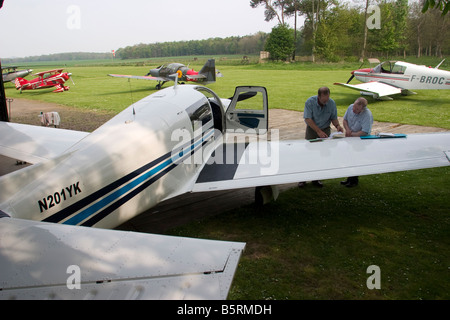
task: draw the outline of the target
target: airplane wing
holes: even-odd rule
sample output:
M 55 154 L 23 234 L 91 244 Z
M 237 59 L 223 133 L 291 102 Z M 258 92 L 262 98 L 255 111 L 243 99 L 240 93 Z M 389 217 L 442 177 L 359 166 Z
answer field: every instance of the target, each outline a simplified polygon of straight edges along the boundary
M 450 165 L 450 132 L 444 133 L 420 134 L 412 134 L 402 138 L 365 139 L 357 138 L 349 138 L 318 140 L 311 142 L 306 140 L 284 141 L 262 141 L 221 146 L 216 149 L 200 174 L 192 189 L 193 192 L 200 192 L 292 183 L 296 182 L 338 178 L 342 177 L 366 175 L 390 172 L 428 168 Z
M 8 122 L 0 122 L 0 154 L 7 156 L 11 158 L 21 160 L 32 164 L 53 158 L 60 155 L 71 146 L 89 134 L 85 132 L 39 126 L 20 124 Z
M 108 76 L 115 77 L 124 78 L 135 79 L 146 80 L 165 81 L 173 81 L 173 79 L 162 77 L 144 76 L 126 75 L 112 74 L 108 74 Z
M 40 72 L 36 73 L 35 74 L 35 75 L 40 76 L 42 76 L 47 73 L 60 73 L 65 69 L 61 68 L 63 69 L 54 69 Z
M 0 299 L 113 299 L 226 299 L 245 243 L 206 240 L 73 226 L 39 222 L 3 217 L 0 221 Z
M 365 92 L 372 94 L 376 98 L 380 98 L 385 97 L 390 95 L 401 94 L 403 89 L 387 84 L 379 82 L 373 81 L 372 82 L 362 83 L 354 85 L 347 84 L 343 83 L 333 83 L 336 85 L 344 86 L 358 91 Z

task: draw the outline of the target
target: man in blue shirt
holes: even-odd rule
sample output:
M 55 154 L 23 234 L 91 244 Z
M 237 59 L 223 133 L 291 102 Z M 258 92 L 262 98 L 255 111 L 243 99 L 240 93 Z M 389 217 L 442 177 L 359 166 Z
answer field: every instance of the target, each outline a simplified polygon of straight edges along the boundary
M 361 97 L 348 107 L 348 108 L 344 116 L 343 124 L 346 132 L 345 133 L 346 137 L 358 137 L 370 134 L 373 122 L 373 117 L 371 111 L 367 107 L 368 102 L 365 98 Z
M 318 91 L 318 95 L 311 97 L 306 101 L 304 111 L 304 118 L 307 125 L 305 136 L 305 139 L 309 140 L 319 138 L 327 138 L 331 133 L 330 123 L 334 123 L 333 124 L 339 132 L 343 132 L 343 129 L 340 125 L 338 120 L 336 104 L 334 100 L 330 98 L 330 90 L 326 87 L 321 87 Z
M 343 124 L 345 129 L 345 137 L 358 137 L 366 135 L 370 135 L 372 127 L 373 121 L 373 117 L 371 111 L 367 107 L 368 102 L 365 98 L 361 97 L 348 107 L 348 108 L 344 116 Z M 347 187 L 353 187 L 359 184 L 359 178 L 356 176 L 353 177 L 349 177 L 346 181 L 341 181 L 341 184 Z
M 330 136 L 331 132 L 330 124 L 333 123 L 338 132 L 343 132 L 343 128 L 340 126 L 337 114 L 337 109 L 335 101 L 330 98 L 330 89 L 327 87 L 321 87 L 318 91 L 318 95 L 308 98 L 305 103 L 304 114 L 305 123 L 307 124 L 305 135 L 305 140 L 310 140 L 320 138 L 327 138 Z M 315 186 L 323 187 L 321 180 L 311 181 Z M 299 182 L 298 186 L 301 188 L 305 186 L 306 182 Z

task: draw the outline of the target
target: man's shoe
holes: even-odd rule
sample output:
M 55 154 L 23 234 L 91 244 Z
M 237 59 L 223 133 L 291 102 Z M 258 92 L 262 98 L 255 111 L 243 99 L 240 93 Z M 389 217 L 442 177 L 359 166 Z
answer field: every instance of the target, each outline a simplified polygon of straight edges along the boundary
M 298 185 L 299 188 L 301 188 L 305 187 L 306 183 L 307 182 L 299 182 Z
M 323 183 L 319 180 L 315 180 L 317 181 L 312 181 L 313 184 L 318 187 L 322 188 L 323 187 Z
M 347 180 L 343 181 L 340 182 L 341 185 L 347 185 L 349 183 L 349 179 L 347 177 Z
M 352 177 L 348 179 L 348 183 L 344 185 L 347 187 L 353 187 L 357 186 L 359 181 L 358 177 Z

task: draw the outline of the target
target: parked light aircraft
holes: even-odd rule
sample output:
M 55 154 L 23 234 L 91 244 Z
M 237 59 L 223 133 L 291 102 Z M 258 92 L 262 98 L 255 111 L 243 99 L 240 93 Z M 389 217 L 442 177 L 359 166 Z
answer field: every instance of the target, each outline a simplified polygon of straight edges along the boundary
M 160 202 L 188 192 L 204 192 L 249 187 L 263 187 L 295 182 L 444 166 L 449 166 L 450 133 L 412 134 L 405 138 L 383 139 L 341 138 L 314 143 L 304 140 L 277 141 L 275 131 L 268 140 L 268 97 L 265 87 L 237 87 L 231 99 L 220 99 L 211 89 L 197 85 L 177 85 L 154 93 L 132 105 L 91 133 L 3 122 L 0 126 L 0 153 L 11 158 L 29 162 L 33 165 L 0 177 L 0 251 L 0 277 L 0 298 L 64 297 L 113 298 L 135 296 L 146 298 L 224 298 L 227 294 L 244 243 L 192 240 L 107 230 L 119 225 Z M 69 291 L 69 281 L 78 269 L 81 288 Z M 246 135 L 256 138 L 249 140 Z
M 29 81 L 25 79 L 19 77 L 15 79 L 15 85 L 17 90 L 20 90 L 20 94 L 24 90 L 30 90 L 48 88 L 55 87 L 55 90 L 52 92 L 61 92 L 68 91 L 70 87 L 63 85 L 70 78 L 71 80 L 71 73 L 66 72 L 62 72 L 64 69 L 55 69 L 53 70 L 44 71 L 36 73 L 38 77 Z
M 360 91 L 364 95 L 371 95 L 374 99 L 387 100 L 393 100 L 389 96 L 397 94 L 408 95 L 417 94 L 410 90 L 429 89 L 450 89 L 450 71 L 440 70 L 439 67 L 443 61 L 439 65 L 434 68 L 409 63 L 400 61 L 385 61 L 372 68 L 361 69 L 352 71 L 352 75 L 346 83 L 335 83 L 335 85 L 339 85 Z M 348 84 L 354 77 L 364 83 L 353 85 Z
M 6 82 L 10 81 L 14 82 L 16 78 L 21 77 L 25 77 L 30 74 L 33 70 L 31 69 L 21 70 L 17 71 L 18 66 L 11 66 L 7 67 L 2 67 L 2 78 L 4 82 Z
M 147 75 L 143 76 L 128 75 L 108 74 L 108 76 L 133 79 L 152 80 L 159 81 L 155 89 L 160 90 L 165 83 L 169 81 L 175 81 L 175 78 L 180 83 L 184 81 L 196 82 L 204 84 L 212 83 L 216 81 L 216 76 L 220 77 L 224 76 L 220 72 L 216 71 L 214 59 L 209 59 L 199 72 L 193 70 L 181 63 L 172 63 L 167 65 L 163 65 L 157 68 L 150 70 Z

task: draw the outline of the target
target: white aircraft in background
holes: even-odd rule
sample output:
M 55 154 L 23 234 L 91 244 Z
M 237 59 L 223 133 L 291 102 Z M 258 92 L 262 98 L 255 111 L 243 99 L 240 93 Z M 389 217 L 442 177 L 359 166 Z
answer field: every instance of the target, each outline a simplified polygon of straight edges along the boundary
M 223 100 L 207 87 L 195 85 L 173 86 L 150 95 L 132 105 L 91 133 L 3 122 L 0 126 L 0 153 L 11 158 L 26 161 L 32 165 L 0 177 L 0 289 L 0 298 L 140 298 L 161 299 L 200 298 L 213 299 L 226 298 L 244 243 L 189 239 L 109 230 L 165 200 L 187 192 L 200 192 L 249 187 L 260 187 L 304 181 L 444 166 L 449 166 L 450 133 L 420 134 L 394 139 L 366 139 L 354 138 L 332 139 L 314 143 L 304 140 L 287 141 L 267 140 L 268 116 L 268 96 L 264 87 L 237 87 L 233 98 Z M 232 141 L 222 138 L 230 132 L 252 133 L 256 140 L 241 139 L 239 135 Z M 78 284 L 78 290 L 68 288 Z M 77 274 L 81 284 L 74 281 Z
M 417 94 L 409 90 L 438 89 L 450 89 L 450 71 L 440 70 L 439 67 L 445 59 L 440 64 L 434 68 L 409 63 L 400 61 L 386 61 L 381 63 L 376 59 L 369 59 L 369 63 L 377 62 L 380 64 L 373 68 L 368 68 L 352 71 L 352 75 L 346 83 L 335 83 L 335 85 L 343 86 L 360 91 L 362 95 L 371 95 L 374 99 L 387 100 L 393 100 L 388 96 L 397 94 L 408 95 Z M 348 84 L 354 77 L 364 83 L 353 85 Z

